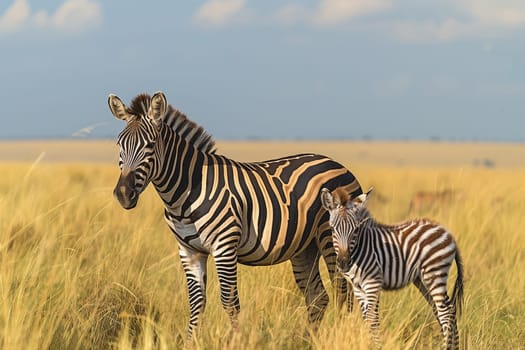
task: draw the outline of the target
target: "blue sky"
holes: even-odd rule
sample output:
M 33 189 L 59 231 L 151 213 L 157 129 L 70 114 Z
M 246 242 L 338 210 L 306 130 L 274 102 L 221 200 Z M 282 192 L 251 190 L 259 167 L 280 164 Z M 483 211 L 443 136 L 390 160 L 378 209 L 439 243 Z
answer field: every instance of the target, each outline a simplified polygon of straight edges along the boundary
M 250 0 L 173 1 L 70 0 L 1 0 L 0 6 L 0 103 L 2 107 L 0 139 L 69 137 L 87 126 L 94 126 L 88 137 L 114 137 L 123 126 L 107 109 L 107 94 L 115 93 L 128 103 L 137 93 L 164 91 L 170 103 L 207 129 L 216 139 L 326 139 L 330 138 L 417 139 L 437 138 L 459 140 L 502 141 L 525 141 L 525 0 L 366 0 L 255 1 Z

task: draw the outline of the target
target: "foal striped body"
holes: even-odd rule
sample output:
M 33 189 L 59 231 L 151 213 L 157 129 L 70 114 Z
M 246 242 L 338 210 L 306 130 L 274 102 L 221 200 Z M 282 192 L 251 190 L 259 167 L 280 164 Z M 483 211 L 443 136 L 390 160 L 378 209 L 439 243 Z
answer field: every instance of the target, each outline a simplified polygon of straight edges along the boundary
M 297 285 L 305 296 L 309 320 L 316 323 L 322 318 L 329 299 L 319 274 L 319 258 L 324 257 L 332 282 L 336 279 L 335 259 L 327 212 L 323 209 L 317 193 L 324 187 L 335 189 L 340 187 L 356 195 L 362 193 L 359 183 L 345 167 L 324 156 L 312 154 L 297 155 L 263 162 L 241 163 L 216 153 L 213 140 L 203 129 L 187 119 L 185 115 L 168 105 L 162 92 L 152 96 L 138 95 L 127 108 L 117 96 L 110 95 L 108 103 L 114 116 L 128 123 L 119 136 L 121 174 L 114 194 L 125 209 L 134 208 L 142 191 L 152 182 L 164 204 L 166 221 L 178 240 L 180 257 L 186 275 L 190 306 L 188 334 L 192 336 L 206 305 L 207 261 L 210 255 L 214 258 L 220 286 L 221 302 L 235 327 L 240 307 L 237 288 L 237 263 L 257 266 L 275 264 L 290 260 Z M 342 282 L 338 289 L 338 303 L 342 304 L 346 295 L 346 284 L 341 276 Z
M 383 225 L 373 219 L 365 206 L 368 193 L 361 195 L 350 202 L 348 194 L 340 191 L 330 192 L 324 188 L 321 197 L 324 205 L 330 213 L 330 222 L 333 232 L 334 245 L 337 255 L 337 264 L 353 287 L 360 304 L 363 316 L 369 323 L 376 341 L 379 322 L 378 312 L 380 291 L 400 289 L 412 283 L 417 287 L 431 306 L 440 325 L 445 341 L 446 348 L 454 349 L 459 347 L 459 342 L 456 319 L 456 309 L 461 307 L 463 288 L 463 271 L 462 262 L 455 241 L 450 233 L 445 227 L 426 219 L 418 219 L 395 225 Z M 450 267 L 455 259 L 458 272 L 451 300 L 448 296 L 446 288 Z

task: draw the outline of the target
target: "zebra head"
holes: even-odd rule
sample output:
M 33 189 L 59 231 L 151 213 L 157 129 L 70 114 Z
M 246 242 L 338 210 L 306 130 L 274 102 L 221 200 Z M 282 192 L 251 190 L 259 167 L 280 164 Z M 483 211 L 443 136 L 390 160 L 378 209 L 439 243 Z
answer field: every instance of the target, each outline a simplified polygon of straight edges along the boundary
M 121 172 L 118 182 L 114 190 L 114 194 L 123 208 L 128 209 L 134 208 L 138 202 L 139 196 L 151 180 L 156 154 L 156 142 L 159 137 L 162 120 L 167 110 L 167 101 L 165 95 L 161 92 L 157 92 L 151 98 L 147 95 L 140 95 L 135 98 L 128 109 L 116 95 L 110 94 L 108 98 L 109 107 L 113 115 L 118 119 L 126 121 L 126 126 L 118 137 L 118 144 L 120 148 L 119 165 Z
M 367 219 L 368 213 L 366 209 L 366 205 L 369 194 L 372 192 L 372 188 L 366 193 L 351 199 L 349 194 L 341 188 L 337 189 L 332 192 L 325 188 L 321 189 L 321 201 L 323 206 L 329 213 L 330 217 L 329 221 L 332 231 L 332 235 L 334 247 L 337 257 L 337 266 L 342 272 L 346 272 L 350 269 L 351 261 L 351 254 L 358 240 L 359 228 L 363 221 Z

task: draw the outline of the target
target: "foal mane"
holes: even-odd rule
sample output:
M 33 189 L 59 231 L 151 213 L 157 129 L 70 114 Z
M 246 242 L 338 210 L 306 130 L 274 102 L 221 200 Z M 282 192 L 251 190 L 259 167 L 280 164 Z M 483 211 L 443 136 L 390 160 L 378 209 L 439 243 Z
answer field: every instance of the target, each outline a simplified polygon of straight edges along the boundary
M 351 198 L 346 188 L 340 187 L 331 192 L 336 201 L 344 208 L 345 208 Z

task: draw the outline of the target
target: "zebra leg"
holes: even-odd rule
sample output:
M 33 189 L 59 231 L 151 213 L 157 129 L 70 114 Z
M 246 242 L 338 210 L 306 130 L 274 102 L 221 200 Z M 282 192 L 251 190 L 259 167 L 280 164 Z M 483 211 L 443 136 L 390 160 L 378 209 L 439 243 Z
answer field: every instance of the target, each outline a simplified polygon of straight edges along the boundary
M 441 328 L 442 333 L 444 340 L 444 345 L 446 349 L 457 349 L 459 345 L 456 320 L 454 307 L 451 303 L 446 290 L 446 278 L 436 278 L 433 276 L 427 276 L 423 275 L 423 283 L 427 290 L 435 305 L 435 313 Z
M 207 278 L 206 274 L 207 268 L 207 261 L 208 255 L 192 250 L 181 245 L 179 245 L 179 254 L 186 277 L 189 297 L 190 311 L 190 316 L 188 330 L 188 340 L 193 337 L 195 329 L 198 325 L 200 316 L 204 311 L 206 302 L 206 282 Z
M 344 277 L 344 275 L 337 269 L 336 260 L 336 254 L 333 247 L 331 229 L 328 224 L 325 229 L 320 229 L 321 235 L 318 237 L 317 242 L 318 247 L 322 255 L 328 270 L 330 279 L 335 292 L 335 301 L 337 306 L 337 310 L 341 310 L 346 300 L 347 304 L 347 311 L 351 312 L 353 308 L 353 298 L 354 296 L 352 287 Z
M 320 255 L 316 243 L 312 241 L 306 250 L 291 259 L 294 277 L 299 288 L 305 297 L 308 314 L 308 320 L 315 331 L 324 315 L 329 299 L 328 295 L 322 282 L 319 270 L 319 265 Z
M 238 328 L 238 315 L 240 311 L 240 304 L 237 285 L 237 246 L 236 242 L 231 244 L 227 244 L 219 250 L 215 250 L 213 254 L 217 271 L 220 287 L 221 302 L 230 319 L 231 323 L 232 329 L 237 330 Z

